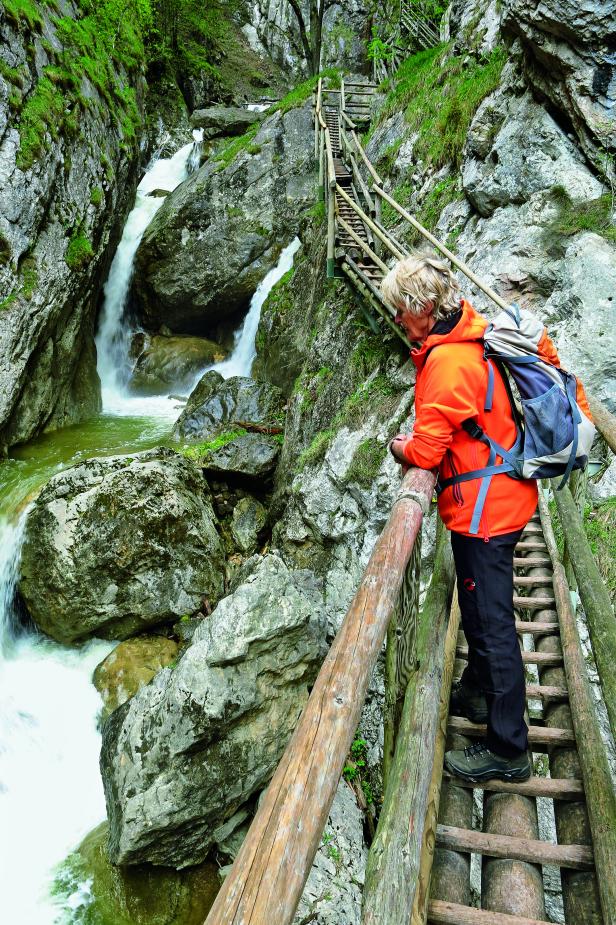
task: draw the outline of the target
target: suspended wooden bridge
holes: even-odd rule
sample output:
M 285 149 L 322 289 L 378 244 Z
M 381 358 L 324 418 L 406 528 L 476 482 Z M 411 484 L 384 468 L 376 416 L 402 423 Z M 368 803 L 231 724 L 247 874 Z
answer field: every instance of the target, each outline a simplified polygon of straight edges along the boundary
M 565 925 L 616 925 L 616 795 L 577 626 L 571 591 L 575 587 L 583 603 L 611 731 L 616 733 L 616 618 L 581 523 L 586 476 L 578 475 L 572 490 L 554 491 L 557 527 L 565 540 L 564 558 L 559 555 L 546 483 L 541 487 L 538 512 L 524 531 L 514 556 L 516 621 L 526 673 L 530 748 L 545 771 L 520 784 L 493 780 L 474 785 L 449 776 L 443 768 L 444 749 L 466 745 L 486 735 L 486 728 L 447 714 L 452 680 L 462 670 L 468 651 L 459 623 L 451 549 L 445 529 L 438 530 L 434 570 L 421 612 L 417 611 L 421 525 L 432 501 L 436 477 L 430 472 L 413 468 L 405 475 L 388 520 L 282 759 L 262 799 L 246 839 L 208 917 L 206 925 L 291 925 L 314 859 L 362 709 L 372 671 L 385 643 L 386 698 L 384 716 L 384 798 L 368 858 L 361 925 L 547 925 L 544 872 L 555 869 L 560 876 Z M 378 288 L 389 258 L 402 258 L 407 250 L 381 223 L 384 202 L 446 256 L 500 307 L 506 303 L 384 191 L 382 182 L 361 146 L 356 129 L 368 118 L 372 87 L 344 84 L 334 91 L 318 84 L 315 109 L 315 155 L 319 164 L 319 197 L 325 200 L 328 219 L 327 275 L 345 277 L 370 307 L 405 340 Z M 616 451 L 616 418 L 591 397 L 596 424 L 612 453 Z M 549 801 L 555 822 L 556 842 L 541 837 L 537 800 Z M 470 869 L 472 855 L 481 859 L 479 907 L 472 902 Z

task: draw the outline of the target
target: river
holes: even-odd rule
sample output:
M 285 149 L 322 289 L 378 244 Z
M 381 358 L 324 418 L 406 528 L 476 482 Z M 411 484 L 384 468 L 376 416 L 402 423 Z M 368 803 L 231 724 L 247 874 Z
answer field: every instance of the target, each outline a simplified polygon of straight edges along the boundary
M 125 319 L 125 306 L 136 252 L 143 233 L 164 199 L 146 195 L 156 188 L 172 190 L 198 165 L 198 136 L 169 159 L 156 158 L 143 177 L 110 269 L 96 342 L 104 411 L 87 423 L 47 435 L 16 449 L 0 468 L 0 833 L 0 878 L 3 919 L 13 925 L 65 925 L 82 920 L 77 911 L 88 899 L 88 885 L 83 883 L 74 894 L 60 901 L 49 894 L 57 866 L 105 816 L 105 807 L 98 765 L 100 738 L 97 723 L 101 702 L 90 680 L 94 669 L 114 645 L 95 639 L 80 647 L 64 647 L 23 625 L 14 600 L 26 506 L 37 491 L 54 474 L 86 458 L 136 452 L 170 442 L 171 427 L 182 407 L 168 395 L 136 397 L 127 388 L 130 370 L 129 359 L 130 328 Z M 228 359 L 214 366 L 223 376 L 249 375 L 255 353 L 254 343 L 262 305 L 272 287 L 291 266 L 299 243 L 297 239 L 284 249 L 278 262 L 257 288 Z

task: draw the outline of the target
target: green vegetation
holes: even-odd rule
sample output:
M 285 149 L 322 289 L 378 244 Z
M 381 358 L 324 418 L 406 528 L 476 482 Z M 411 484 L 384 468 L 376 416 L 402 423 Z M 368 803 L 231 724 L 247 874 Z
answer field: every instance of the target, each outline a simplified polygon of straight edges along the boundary
M 223 432 L 209 441 L 198 444 L 188 445 L 179 448 L 178 451 L 187 458 L 200 463 L 215 451 L 225 446 L 239 437 L 248 433 L 245 429 L 240 428 L 236 430 Z
M 18 27 L 25 24 L 32 31 L 42 32 L 43 21 L 36 4 L 33 0 L 3 0 L 3 4 L 7 20 L 14 25 Z
M 87 265 L 94 255 L 94 251 L 91 242 L 84 234 L 81 228 L 78 228 L 71 238 L 66 252 L 65 259 L 66 264 L 73 270 L 78 270 Z
M 448 46 L 441 45 L 418 53 L 405 60 L 394 76 L 394 86 L 387 98 L 380 116 L 381 120 L 395 112 L 404 109 L 410 133 L 419 133 L 414 153 L 425 162 L 438 168 L 449 163 L 460 166 L 463 145 L 470 123 L 481 101 L 498 86 L 502 69 L 506 60 L 506 51 L 498 46 L 489 56 L 478 61 L 472 61 L 458 56 L 446 57 Z
M 90 200 L 91 204 L 97 206 L 101 204 L 103 200 L 104 196 L 102 188 L 98 187 L 91 190 Z
M 332 428 L 320 432 L 316 434 L 311 443 L 300 455 L 298 462 L 298 472 L 307 466 L 313 466 L 318 464 L 324 458 L 330 443 L 336 433 L 336 428 Z
M 24 73 L 18 69 L 9 67 L 4 61 L 0 60 L 0 76 L 16 87 L 23 88 L 24 82 Z
M 341 411 L 335 421 L 338 425 L 345 424 L 352 426 L 358 426 L 362 423 L 376 410 L 386 411 L 389 406 L 392 411 L 398 400 L 399 393 L 384 374 L 380 373 L 371 377 L 361 384 L 346 400 Z
M 585 508 L 583 521 L 585 531 L 602 577 L 606 584 L 613 603 L 616 604 L 616 499 L 612 498 L 594 508 L 589 503 Z
M 612 242 L 616 242 L 616 226 L 612 220 L 612 214 L 614 210 L 614 204 L 612 195 L 608 193 L 594 200 L 573 200 L 566 189 L 562 186 L 554 186 L 551 191 L 551 197 L 557 206 L 558 210 L 558 215 L 548 227 L 548 233 L 566 237 L 585 231 L 597 233 Z
M 27 257 L 20 263 L 18 286 L 10 294 L 0 301 L 0 310 L 6 310 L 20 298 L 30 301 L 38 285 L 39 279 L 36 263 L 34 257 Z
M 285 113 L 291 109 L 301 105 L 308 100 L 316 88 L 319 77 L 328 78 L 329 86 L 335 86 L 340 83 L 340 75 L 337 69 L 331 68 L 325 70 L 319 75 L 310 78 L 297 86 L 277 103 L 270 107 L 266 113 L 266 117 L 279 111 Z M 261 146 L 254 144 L 254 139 L 260 129 L 260 123 L 256 122 L 243 135 L 235 138 L 223 147 L 216 155 L 217 164 L 216 171 L 221 171 L 230 165 L 241 152 L 245 151 L 252 155 L 261 152 Z
M 353 482 L 367 489 L 371 488 L 378 473 L 386 453 L 386 447 L 380 442 L 374 438 L 368 438 L 360 443 L 354 454 L 349 468 L 345 476 L 345 483 Z
M 430 231 L 434 230 L 444 208 L 451 203 L 464 196 L 459 188 L 457 176 L 448 176 L 438 182 L 431 188 L 420 207 L 415 210 L 415 216 L 420 223 Z M 405 207 L 409 204 L 413 189 L 410 184 L 402 184 L 394 189 L 393 196 L 399 204 Z M 382 216 L 385 227 L 392 227 L 401 220 L 399 214 L 389 203 L 384 202 Z M 424 240 L 419 232 L 410 227 L 405 232 L 405 241 L 411 246 Z

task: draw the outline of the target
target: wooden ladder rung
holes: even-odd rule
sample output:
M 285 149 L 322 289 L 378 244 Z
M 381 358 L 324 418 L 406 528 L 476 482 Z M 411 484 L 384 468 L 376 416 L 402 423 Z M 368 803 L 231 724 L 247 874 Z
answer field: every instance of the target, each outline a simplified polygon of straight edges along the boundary
M 428 923 L 435 925 L 549 925 L 548 921 L 533 919 L 489 911 L 438 900 L 431 900 L 428 905 Z
M 569 696 L 567 689 L 563 687 L 543 685 L 526 684 L 526 695 L 527 699 L 537 699 L 563 701 L 567 700 Z
M 524 534 L 539 534 L 543 535 L 543 530 L 541 524 L 533 521 L 530 521 L 524 529 Z
M 514 567 L 522 567 L 526 568 L 535 567 L 551 567 L 552 563 L 550 557 L 532 557 L 514 557 L 513 562 Z
M 529 725 L 528 736 L 530 745 L 541 745 L 562 746 L 575 745 L 575 736 L 573 730 L 548 727 L 540 727 Z M 480 738 L 485 737 L 487 728 L 485 724 L 476 724 L 463 717 L 450 716 L 448 720 L 448 732 Z
M 538 585 L 552 585 L 553 579 L 551 575 L 547 576 L 514 576 L 514 586 L 523 587 Z
M 529 664 L 536 664 L 546 666 L 557 666 L 562 664 L 563 659 L 561 654 L 554 653 L 534 652 L 522 651 L 522 663 Z M 456 655 L 461 658 L 468 658 L 468 646 L 459 646 L 456 651 Z
M 522 550 L 531 550 L 542 551 L 546 549 L 546 545 L 544 541 L 534 540 L 522 540 L 518 542 L 515 548 L 516 552 Z
M 498 858 L 526 861 L 532 863 L 562 867 L 580 870 L 590 870 L 594 867 L 592 850 L 584 845 L 557 845 L 537 840 L 485 833 L 450 826 L 438 825 L 437 830 L 436 842 L 439 847 L 460 851 L 465 851 Z
M 568 801 L 581 801 L 584 797 L 583 781 L 577 779 L 561 779 L 532 776 L 528 781 L 508 782 L 495 779 L 481 782 L 469 782 L 455 776 L 444 770 L 443 776 L 453 781 L 456 785 L 468 788 L 485 790 L 492 792 L 515 793 L 532 797 L 544 797 L 555 800 Z
M 555 608 L 555 600 L 553 596 L 545 597 L 534 597 L 530 596 L 526 597 L 518 595 L 514 595 L 513 601 L 514 607 L 521 609 L 532 610 Z
M 541 622 L 515 621 L 516 631 L 521 634 L 536 635 L 541 635 L 558 634 L 560 631 L 560 627 L 558 623 L 554 622 Z

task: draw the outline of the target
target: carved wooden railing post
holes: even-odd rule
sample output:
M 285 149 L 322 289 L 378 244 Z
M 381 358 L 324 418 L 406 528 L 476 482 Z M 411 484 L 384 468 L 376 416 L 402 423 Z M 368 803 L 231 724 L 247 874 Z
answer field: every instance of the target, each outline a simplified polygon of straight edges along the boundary
M 394 756 L 396 740 L 406 689 L 412 673 L 416 667 L 416 639 L 419 596 L 421 553 L 421 537 L 419 534 L 407 567 L 397 604 L 388 628 L 385 663 L 385 700 L 384 723 L 383 776 L 383 788 L 385 791 Z

